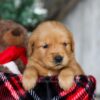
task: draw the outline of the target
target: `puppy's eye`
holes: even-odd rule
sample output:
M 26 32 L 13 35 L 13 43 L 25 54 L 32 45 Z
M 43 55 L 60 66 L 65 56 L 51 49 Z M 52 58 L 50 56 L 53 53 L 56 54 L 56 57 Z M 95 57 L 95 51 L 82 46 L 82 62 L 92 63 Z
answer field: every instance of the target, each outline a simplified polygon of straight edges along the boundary
M 44 48 L 48 48 L 49 47 L 48 44 L 46 44 L 42 47 Z
M 65 42 L 62 44 L 65 46 L 67 46 L 67 43 Z

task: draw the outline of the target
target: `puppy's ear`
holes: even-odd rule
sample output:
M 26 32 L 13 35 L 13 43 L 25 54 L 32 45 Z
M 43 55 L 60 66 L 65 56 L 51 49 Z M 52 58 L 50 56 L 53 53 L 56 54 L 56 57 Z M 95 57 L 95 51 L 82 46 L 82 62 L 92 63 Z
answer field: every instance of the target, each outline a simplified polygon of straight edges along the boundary
M 34 48 L 34 42 L 30 40 L 28 43 L 28 56 L 31 56 L 33 52 Z
M 74 54 L 74 39 L 71 32 L 70 31 L 70 35 L 71 45 L 71 50 Z
M 71 49 L 72 52 L 74 52 L 74 41 L 72 37 Z

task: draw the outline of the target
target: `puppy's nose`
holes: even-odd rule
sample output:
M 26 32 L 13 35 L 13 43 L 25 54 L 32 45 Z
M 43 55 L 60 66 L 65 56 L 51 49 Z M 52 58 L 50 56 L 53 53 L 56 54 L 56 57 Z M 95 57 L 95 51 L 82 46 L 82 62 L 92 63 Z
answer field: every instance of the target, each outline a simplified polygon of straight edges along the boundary
M 57 57 L 56 55 L 54 59 L 55 63 L 61 63 L 63 59 L 63 57 L 59 55 L 57 55 Z

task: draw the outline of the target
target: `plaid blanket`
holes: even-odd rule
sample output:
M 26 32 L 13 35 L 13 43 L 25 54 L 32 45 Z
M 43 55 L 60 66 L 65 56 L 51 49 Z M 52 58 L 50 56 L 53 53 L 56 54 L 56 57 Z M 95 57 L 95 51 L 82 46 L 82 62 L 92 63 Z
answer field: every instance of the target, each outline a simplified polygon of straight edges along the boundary
M 37 86 L 33 89 L 29 91 L 25 91 L 22 86 L 21 82 L 22 78 L 22 77 L 20 74 L 19 76 L 14 74 L 4 73 L 0 72 L 0 100 L 94 100 L 95 98 L 94 94 L 96 86 L 96 81 L 94 77 L 92 76 L 85 76 L 81 75 L 79 76 L 75 76 L 75 80 L 74 78 L 75 83 L 74 84 L 69 90 L 65 91 L 60 88 L 57 81 L 57 77 L 40 77 L 38 81 Z

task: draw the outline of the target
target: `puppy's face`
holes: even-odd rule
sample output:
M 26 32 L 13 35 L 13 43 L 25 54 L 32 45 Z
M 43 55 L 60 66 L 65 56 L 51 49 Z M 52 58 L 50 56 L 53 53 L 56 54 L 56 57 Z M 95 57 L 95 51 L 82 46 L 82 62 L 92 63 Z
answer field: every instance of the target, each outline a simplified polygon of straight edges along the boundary
M 68 65 L 69 62 L 73 55 L 73 40 L 70 32 L 61 24 L 57 22 L 46 22 L 42 24 L 32 33 L 34 34 L 30 37 L 29 44 L 29 57 L 30 57 L 35 60 L 43 66 L 47 68 L 53 69 L 57 70 L 62 68 Z

